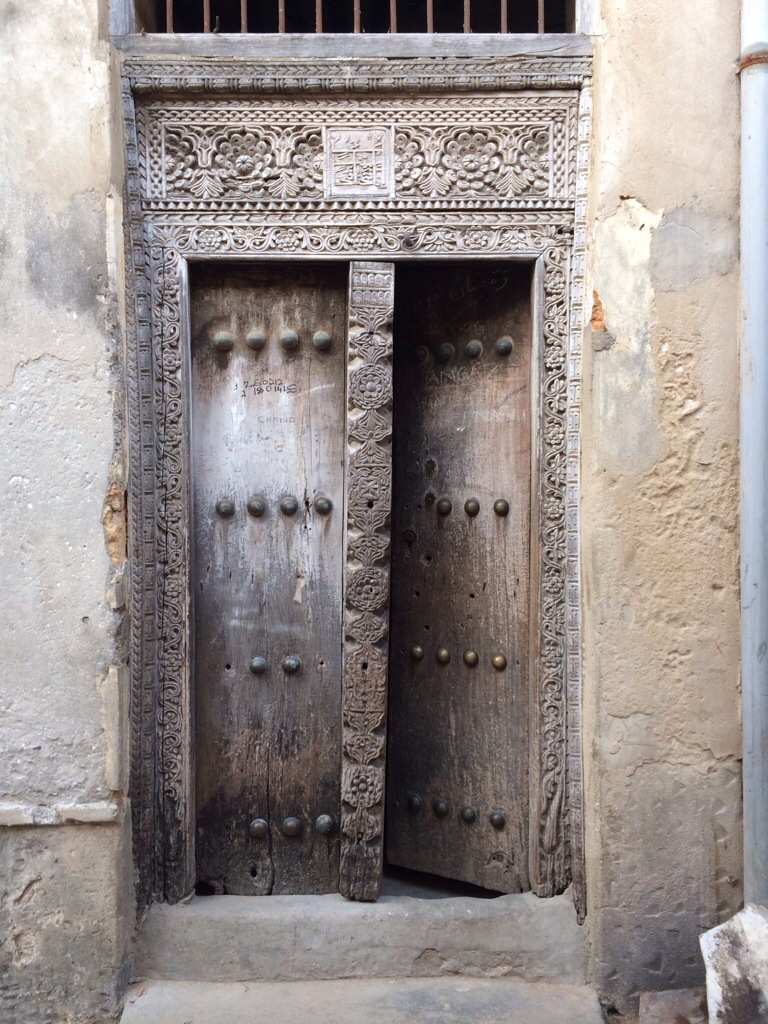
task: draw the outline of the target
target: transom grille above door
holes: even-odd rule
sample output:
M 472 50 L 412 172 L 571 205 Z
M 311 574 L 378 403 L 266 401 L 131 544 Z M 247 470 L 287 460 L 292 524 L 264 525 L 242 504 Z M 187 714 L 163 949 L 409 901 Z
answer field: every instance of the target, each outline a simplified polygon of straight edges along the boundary
M 569 31 L 568 0 L 156 0 L 156 24 L 147 28 L 161 32 L 194 33 L 362 33 L 374 34 L 395 33 L 485 33 L 496 34 L 519 33 L 553 33 Z

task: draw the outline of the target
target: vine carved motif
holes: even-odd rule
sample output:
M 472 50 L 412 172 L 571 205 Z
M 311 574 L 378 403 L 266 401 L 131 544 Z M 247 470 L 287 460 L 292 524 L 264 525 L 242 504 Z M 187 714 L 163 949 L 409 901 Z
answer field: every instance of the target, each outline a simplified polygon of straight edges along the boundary
M 567 384 L 566 375 L 568 322 L 567 251 L 553 247 L 547 251 L 545 258 L 544 295 L 543 379 L 539 429 L 539 535 L 541 540 L 538 595 L 540 632 L 539 645 L 538 706 L 534 726 L 538 734 L 539 762 L 539 795 L 538 842 L 534 845 L 539 852 L 538 877 L 540 881 L 540 895 L 554 895 L 568 876 L 567 847 L 564 841 L 564 821 L 568 805 L 565 753 L 566 746 L 565 671 L 565 485 L 566 479 L 565 420 L 567 409 Z
M 488 96 L 507 73 L 495 65 L 467 103 L 472 110 L 494 109 L 503 130 L 492 131 L 482 117 L 457 124 L 453 103 L 411 93 L 401 99 L 410 116 L 392 131 L 394 200 L 328 201 L 325 123 L 295 117 L 307 97 L 242 100 L 242 93 L 266 91 L 264 72 L 250 80 L 242 68 L 206 67 L 205 96 L 193 104 L 183 92 L 201 87 L 192 67 L 160 61 L 130 65 L 124 93 L 127 140 L 126 246 L 130 261 L 129 298 L 132 573 L 132 803 L 143 898 L 181 898 L 193 882 L 189 664 L 188 464 L 185 443 L 185 270 L 188 258 L 329 256 L 354 261 L 350 292 L 348 515 L 342 792 L 342 875 L 348 896 L 375 899 L 381 858 L 386 670 L 390 490 L 392 262 L 366 262 L 428 256 L 488 256 L 538 261 L 542 270 L 538 453 L 539 562 L 537 579 L 538 674 L 534 704 L 532 879 L 539 895 L 549 895 L 574 882 L 577 905 L 583 913 L 579 705 L 580 660 L 578 522 L 580 339 L 583 319 L 584 233 L 590 102 L 582 71 L 560 62 L 560 77 L 546 80 L 572 92 L 534 96 Z M 401 100 L 362 86 L 355 101 L 323 97 L 324 110 L 338 110 L 337 125 L 366 129 Z M 440 91 L 445 62 L 418 62 L 423 87 Z M 322 88 L 299 82 L 273 65 L 272 93 Z M 434 109 L 447 105 L 451 126 L 435 125 Z M 528 104 L 534 113 L 524 125 L 515 112 Z M 329 74 L 322 87 L 335 90 L 344 79 Z M 247 211 L 258 200 L 264 211 L 256 218 Z M 243 104 L 254 104 L 252 116 L 242 117 Z M 146 91 L 136 116 L 133 103 Z M 516 194 L 524 205 L 508 207 Z

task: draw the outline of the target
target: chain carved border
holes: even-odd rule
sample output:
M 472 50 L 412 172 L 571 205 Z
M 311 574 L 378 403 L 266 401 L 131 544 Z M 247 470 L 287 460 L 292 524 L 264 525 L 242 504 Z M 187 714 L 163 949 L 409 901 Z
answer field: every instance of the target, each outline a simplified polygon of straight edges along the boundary
M 195 96 L 287 95 L 300 93 L 342 95 L 490 92 L 537 90 L 577 89 L 591 76 L 591 57 L 561 57 L 546 55 L 526 55 L 513 57 L 500 56 L 479 58 L 429 57 L 401 59 L 283 60 L 279 61 L 232 57 L 183 60 L 170 57 L 142 58 L 129 57 L 124 60 L 123 69 L 136 94 Z
M 587 228 L 587 208 L 592 110 L 591 86 L 586 82 L 580 93 L 579 108 L 573 244 L 570 253 L 570 318 L 568 344 L 566 431 L 566 511 L 565 532 L 566 540 L 565 623 L 567 644 L 565 674 L 566 685 L 567 769 L 569 812 L 568 830 L 571 882 L 579 923 L 584 921 L 587 911 L 583 792 L 583 766 L 581 698 L 582 686 L 580 555 L 581 405 L 582 342 L 587 319 L 586 272 Z
M 152 283 L 150 277 L 150 226 L 142 219 L 138 153 L 133 96 L 127 81 L 122 82 L 122 99 L 125 134 L 124 237 L 126 257 L 126 344 L 129 451 L 129 532 L 131 584 L 129 591 L 130 633 L 129 653 L 130 693 L 130 793 L 137 886 L 137 902 L 140 908 L 165 891 L 160 872 L 164 861 L 160 845 L 164 829 L 157 807 L 157 735 L 162 727 L 156 717 L 156 659 L 158 644 L 155 582 L 156 556 L 156 523 L 151 519 L 157 485 L 154 458 L 154 372 L 152 362 Z
M 479 255 L 543 261 L 543 323 L 540 382 L 538 629 L 537 677 L 532 718 L 535 737 L 531 818 L 533 887 L 540 896 L 551 895 L 573 882 L 578 914 L 584 913 L 580 728 L 580 660 L 578 506 L 580 348 L 583 325 L 584 226 L 589 107 L 585 90 L 580 107 L 577 197 L 571 210 L 426 211 L 410 216 L 373 210 L 312 212 L 278 211 L 257 218 L 234 212 L 142 212 L 130 81 L 126 81 L 124 96 L 127 136 L 126 245 L 130 263 L 128 279 L 132 551 L 132 799 L 141 899 L 179 899 L 192 885 L 189 654 L 189 566 L 183 393 L 185 369 L 181 275 L 186 258 L 299 257 L 325 256 L 363 261 L 426 256 Z M 357 784 L 352 788 L 351 769 L 365 767 L 373 796 L 383 784 L 383 731 L 385 704 L 363 724 L 345 714 L 345 796 L 343 829 L 351 847 L 366 848 L 356 898 L 375 898 L 382 837 L 361 827 Z M 350 531 L 350 568 L 379 571 L 388 551 L 387 522 L 366 535 L 365 545 Z M 365 612 L 353 622 L 347 614 L 348 658 L 358 649 L 383 651 L 385 640 Z M 375 335 L 386 340 L 391 329 L 382 305 Z M 354 342 L 349 373 L 359 372 L 360 349 Z M 378 464 L 389 440 L 376 437 Z M 354 447 L 369 443 L 351 434 Z M 350 433 L 359 418 L 350 413 Z M 385 476 L 377 482 L 387 494 Z

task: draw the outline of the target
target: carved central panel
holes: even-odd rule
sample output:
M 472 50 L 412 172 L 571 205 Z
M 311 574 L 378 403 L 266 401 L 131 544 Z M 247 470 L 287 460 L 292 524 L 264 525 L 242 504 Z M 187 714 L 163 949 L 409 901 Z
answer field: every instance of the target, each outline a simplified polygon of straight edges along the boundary
M 326 133 L 327 172 L 326 183 L 326 194 L 329 199 L 349 198 L 358 199 L 364 197 L 378 199 L 391 198 L 394 194 L 392 130 L 353 128 L 349 129 L 331 128 Z

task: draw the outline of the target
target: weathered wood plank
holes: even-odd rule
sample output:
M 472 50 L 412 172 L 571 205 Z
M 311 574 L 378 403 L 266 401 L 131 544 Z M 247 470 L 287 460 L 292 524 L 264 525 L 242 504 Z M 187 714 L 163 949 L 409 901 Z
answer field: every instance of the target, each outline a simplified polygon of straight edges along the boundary
M 141 57 L 237 57 L 278 59 L 296 57 L 306 58 L 439 57 L 500 57 L 524 55 L 555 57 L 590 57 L 594 47 L 589 36 L 574 34 L 521 35 L 509 34 L 431 34 L 321 34 L 217 34 L 204 35 L 133 34 L 113 38 L 114 45 L 126 55 Z
M 528 767 L 531 463 L 531 269 L 525 265 L 445 263 L 399 268 L 395 320 L 395 491 L 393 516 L 392 615 L 387 807 L 387 861 L 509 893 L 528 889 Z M 500 354 L 494 345 L 504 335 L 513 339 L 510 353 Z M 493 511 L 497 499 L 509 503 L 506 515 Z M 491 812 L 503 814 L 503 827 L 493 827 Z M 449 662 L 440 663 L 440 648 L 448 652 Z M 504 656 L 503 667 L 493 667 L 496 656 Z
M 338 890 L 341 717 L 341 641 L 346 273 L 343 265 L 267 265 L 192 269 L 192 428 L 195 565 L 197 877 L 216 891 L 236 893 L 318 893 Z M 331 335 L 331 348 L 320 352 L 310 341 L 318 329 Z M 335 819 L 330 835 L 318 833 L 313 824 L 322 813 Z M 251 836 L 248 825 L 258 817 L 269 823 L 266 838 Z M 217 351 L 212 342 L 224 331 L 232 337 L 231 351 Z M 288 329 L 299 335 L 295 349 L 282 348 L 279 337 Z M 300 835 L 287 835 L 282 823 L 291 816 L 300 820 Z M 314 503 L 321 495 L 332 500 L 332 511 L 321 515 Z M 280 501 L 288 496 L 297 499 L 295 514 L 281 512 Z M 283 669 L 285 657 L 298 657 L 301 667 L 293 674 Z M 254 497 L 263 502 L 263 514 L 252 514 L 246 505 Z M 215 509 L 221 499 L 233 501 L 231 516 Z M 264 658 L 262 675 L 249 670 L 252 658 Z M 247 347 L 259 343 L 252 331 L 265 338 L 261 349 Z

